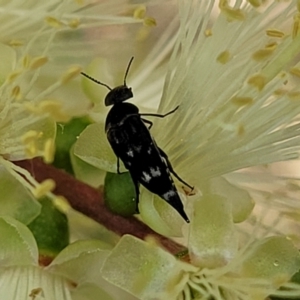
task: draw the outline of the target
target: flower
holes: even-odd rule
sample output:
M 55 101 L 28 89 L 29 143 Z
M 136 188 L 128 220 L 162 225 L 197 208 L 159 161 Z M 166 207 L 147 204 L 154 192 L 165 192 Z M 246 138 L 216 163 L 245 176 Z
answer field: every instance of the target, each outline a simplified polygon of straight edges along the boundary
M 72 79 L 78 75 L 81 69 L 78 65 L 78 57 L 67 60 L 66 56 L 70 57 L 70 47 L 75 49 L 80 33 L 84 47 L 87 28 L 95 30 L 104 25 L 123 23 L 144 23 L 148 17 L 144 14 L 134 16 L 136 6 L 129 5 L 124 1 L 110 1 L 109 3 L 72 1 L 58 1 L 54 0 L 46 3 L 22 3 L 15 1 L 3 4 L 0 9 L 0 17 L 2 25 L 2 30 L 0 36 L 0 44 L 2 58 L 0 80 L 1 106 L 0 119 L 0 168 L 2 180 L 10 183 L 7 188 L 13 184 L 17 186 L 19 194 L 10 188 L 5 189 L 7 202 L 3 203 L 2 214 L 12 216 L 22 221 L 26 224 L 38 215 L 40 207 L 33 197 L 39 198 L 52 191 L 55 183 L 49 179 L 41 185 L 25 170 L 15 165 L 11 162 L 41 156 L 47 164 L 54 160 L 55 148 L 56 122 L 67 122 L 80 111 L 86 112 L 89 105 L 82 97 L 73 97 L 71 105 L 64 100 L 66 94 L 71 93 L 73 85 Z M 66 48 L 64 52 L 56 51 L 60 47 Z M 26 187 L 32 194 L 31 196 L 22 186 Z M 71 38 L 72 34 L 77 36 L 77 39 Z M 22 197 L 28 201 L 19 201 Z M 61 71 L 57 66 L 59 61 Z M 89 54 L 85 50 L 85 57 Z
M 266 3 L 257 1 L 238 2 L 233 6 L 226 0 L 219 1 L 219 12 L 213 17 L 214 1 L 199 1 L 179 1 L 180 26 L 177 41 L 170 59 L 159 109 L 160 114 L 167 112 L 179 105 L 178 112 L 158 121 L 151 131 L 158 144 L 168 155 L 177 173 L 200 190 L 186 205 L 191 218 L 191 227 L 183 229 L 192 266 L 184 266 L 159 248 L 131 237 L 123 237 L 105 261 L 101 271 L 105 279 L 130 292 L 141 299 L 236 299 L 263 299 L 271 294 L 290 296 L 299 295 L 299 286 L 288 281 L 299 269 L 299 253 L 291 241 L 299 241 L 295 221 L 299 216 L 291 185 L 299 195 L 299 183 L 288 178 L 281 178 L 260 167 L 261 173 L 254 169 L 242 169 L 298 158 L 299 142 L 299 91 L 297 83 L 299 75 L 299 11 L 296 1 Z M 104 135 L 104 124 L 89 126 L 82 134 L 75 148 L 75 154 L 86 161 L 107 171 L 113 172 L 115 161 Z M 141 218 L 155 230 L 168 236 L 182 236 L 181 228 L 183 223 L 169 205 L 142 190 L 140 207 Z M 281 218 L 292 220 L 294 227 L 285 228 L 279 223 Z M 92 144 L 87 143 L 97 132 L 99 139 Z M 282 184 L 281 194 L 274 188 L 274 182 Z M 256 186 L 256 175 L 262 181 Z M 133 275 L 127 275 L 130 268 Z M 104 152 L 98 152 L 99 146 Z
M 99 270 L 111 247 L 107 244 L 100 241 L 80 241 L 66 247 L 48 266 L 42 266 L 38 264 L 39 254 L 36 242 L 32 234 L 26 226 L 19 222 L 9 217 L 0 217 L 0 234 L 2 243 L 0 267 L 1 271 L 0 279 L 1 295 L 5 295 L 5 299 L 11 300 L 18 299 L 92 299 L 114 299 L 109 294 L 109 287 L 106 286 L 107 292 L 102 287 L 106 285 L 102 283 Z M 121 293 L 119 297 L 128 297 L 125 293 Z

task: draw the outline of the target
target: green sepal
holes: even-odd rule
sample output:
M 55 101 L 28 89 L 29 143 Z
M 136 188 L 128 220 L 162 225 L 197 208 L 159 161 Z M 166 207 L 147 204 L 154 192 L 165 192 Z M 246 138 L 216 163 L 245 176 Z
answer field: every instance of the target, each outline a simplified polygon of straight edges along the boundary
M 37 243 L 40 255 L 48 257 L 54 257 L 63 249 L 69 244 L 69 230 L 68 221 L 66 215 L 60 212 L 54 205 L 51 200 L 45 197 L 39 201 L 42 206 L 41 212 L 39 216 L 32 221 L 28 226 L 35 238 Z
M 110 210 L 115 213 L 127 217 L 133 215 L 136 211 L 136 196 L 134 184 L 129 173 L 117 174 L 108 172 L 106 175 L 104 185 L 104 199 L 105 203 Z

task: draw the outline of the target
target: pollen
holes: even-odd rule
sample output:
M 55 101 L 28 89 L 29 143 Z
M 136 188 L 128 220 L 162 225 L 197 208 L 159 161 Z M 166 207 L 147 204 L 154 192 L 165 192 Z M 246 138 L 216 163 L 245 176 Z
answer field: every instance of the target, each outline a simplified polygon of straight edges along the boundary
M 296 77 L 300 77 L 300 68 L 293 67 L 295 68 L 291 68 L 289 71 L 290 74 L 296 76 Z
M 63 23 L 57 19 L 53 17 L 48 16 L 48 17 L 45 18 L 46 23 L 52 27 L 57 29 L 62 27 Z
M 25 145 L 25 153 L 27 157 L 27 158 L 31 158 L 37 155 L 38 154 L 38 150 L 36 146 L 35 142 L 30 142 L 26 144 Z
M 211 29 L 206 29 L 204 33 L 205 36 L 208 37 L 213 35 L 211 34 L 213 34 Z
M 253 98 L 249 97 L 246 97 L 236 96 L 232 98 L 231 101 L 234 105 L 241 107 L 253 104 L 254 101 Z
M 143 24 L 148 27 L 155 27 L 157 24 L 156 20 L 154 18 L 150 17 L 146 17 L 144 20 Z
M 221 63 L 221 64 L 225 64 L 230 61 L 231 57 L 231 55 L 229 51 L 227 50 L 222 52 L 218 55 L 217 60 L 217 61 Z
M 80 20 L 77 18 L 70 20 L 68 24 L 69 27 L 73 29 L 79 28 L 78 27 L 80 24 Z
M 11 96 L 13 99 L 20 100 L 22 96 L 20 90 L 20 85 L 19 87 L 18 85 L 14 87 L 11 92 Z
M 260 91 L 263 89 L 266 84 L 266 80 L 267 81 L 265 77 L 261 74 L 256 74 L 254 75 L 248 79 L 247 83 L 250 85 L 254 86 L 256 88 Z
M 292 36 L 293 38 L 297 37 L 299 31 L 300 19 L 299 13 L 294 16 L 294 20 L 292 32 Z
M 39 132 L 34 130 L 30 130 L 24 134 L 21 139 L 23 140 L 21 141 L 25 144 L 29 143 L 38 139 L 43 136 L 43 132 Z
M 280 31 L 281 30 L 271 29 L 267 29 L 266 32 L 267 36 L 272 37 L 279 38 L 283 38 L 285 36 L 284 32 Z
M 48 163 L 52 163 L 54 159 L 55 147 L 55 143 L 53 139 L 49 138 L 45 143 L 44 148 L 44 162 L 50 164 Z
M 39 199 L 40 198 L 46 195 L 50 192 L 54 190 L 55 186 L 55 181 L 51 179 L 46 179 L 36 187 L 33 191 L 34 196 Z
M 11 46 L 14 47 L 18 47 L 23 46 L 24 42 L 20 40 L 14 39 L 12 40 L 8 43 L 10 47 Z
M 244 135 L 245 133 L 245 129 L 244 125 L 240 124 L 237 128 L 237 135 L 240 137 Z
M 261 6 L 262 2 L 262 0 L 248 0 L 248 1 L 253 7 L 257 7 Z
M 48 58 L 45 56 L 39 56 L 41 57 L 37 57 L 33 58 L 31 62 L 30 63 L 29 67 L 31 70 L 35 70 L 35 69 L 39 68 L 48 62 Z
M 70 68 L 62 75 L 62 76 L 60 80 L 62 84 L 65 84 L 71 80 L 79 75 L 82 70 L 83 69 L 79 66 L 74 66 Z
M 146 7 L 144 6 L 140 6 L 138 7 L 134 10 L 133 17 L 136 19 L 144 19 L 146 12 Z
M 257 51 L 252 54 L 252 58 L 256 61 L 261 61 L 270 57 L 273 53 L 275 49 L 273 46 L 273 48 L 267 47 L 263 49 L 261 49 Z
M 7 78 L 8 82 L 13 82 L 21 73 L 22 75 L 22 71 L 20 70 L 16 70 L 18 71 L 15 71 L 9 74 Z
M 28 54 L 26 55 L 22 58 L 22 65 L 25 69 L 28 68 L 31 61 L 31 58 Z
M 219 5 L 219 7 L 221 11 L 227 18 L 227 19 L 229 22 L 234 21 L 241 21 L 245 20 L 245 13 L 240 9 L 235 9 L 229 6 L 227 0 L 220 0 Z
M 39 104 L 38 110 L 40 114 L 46 113 L 50 114 L 57 122 L 65 122 L 69 121 L 70 117 L 66 114 L 62 112 L 62 105 L 60 102 L 51 100 L 45 100 L 40 103 Z
M 300 100 L 300 92 L 298 91 L 294 91 L 292 92 L 288 92 L 287 95 L 289 99 L 293 101 L 297 101 Z
M 69 210 L 70 212 L 71 207 L 66 198 L 62 196 L 57 196 L 53 199 L 53 203 L 57 209 L 61 212 L 66 214 L 66 212 L 67 214 Z
M 37 155 L 38 153 L 38 149 L 36 144 L 37 140 L 44 134 L 42 132 L 38 132 L 33 130 L 31 130 L 27 132 L 21 137 L 21 139 L 25 147 L 25 151 L 26 155 L 30 158 Z

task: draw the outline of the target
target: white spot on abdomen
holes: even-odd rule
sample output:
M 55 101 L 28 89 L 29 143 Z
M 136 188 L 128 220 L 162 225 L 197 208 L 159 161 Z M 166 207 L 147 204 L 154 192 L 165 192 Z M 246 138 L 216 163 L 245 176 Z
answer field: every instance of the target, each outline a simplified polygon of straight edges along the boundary
M 176 195 L 176 192 L 172 190 L 171 190 L 167 192 L 162 195 L 165 200 L 168 201 L 169 201 L 172 196 Z
M 159 177 L 161 175 L 161 171 L 160 171 L 159 167 L 156 167 L 156 169 L 152 168 L 150 168 L 151 175 L 154 177 Z
M 151 179 L 151 177 L 148 173 L 144 172 L 142 172 L 143 176 L 142 177 L 143 180 L 148 183 Z
M 130 149 L 127 153 L 128 156 L 133 157 L 134 155 L 133 151 Z

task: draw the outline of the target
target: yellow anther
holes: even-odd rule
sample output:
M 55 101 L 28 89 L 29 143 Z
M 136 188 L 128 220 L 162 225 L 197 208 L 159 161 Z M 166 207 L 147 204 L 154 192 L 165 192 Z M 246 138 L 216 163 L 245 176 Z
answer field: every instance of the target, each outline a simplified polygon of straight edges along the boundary
M 228 1 L 226 0 L 220 0 L 219 3 L 219 7 L 222 13 L 226 16 L 228 21 L 241 21 L 245 20 L 246 17 L 244 12 L 240 9 L 235 9 L 229 6 Z
M 155 19 L 151 17 L 146 17 L 144 20 L 143 24 L 148 27 L 153 27 L 157 25 L 157 23 Z
M 12 39 L 14 40 L 11 40 L 8 44 L 13 47 L 18 47 L 23 46 L 24 42 L 20 40 Z
M 273 48 L 264 48 L 266 49 L 261 49 L 257 51 L 252 54 L 252 58 L 257 61 L 261 61 L 270 57 L 273 53 L 275 49 Z
M 51 114 L 50 115 L 58 122 L 66 122 L 70 120 L 70 116 L 62 112 L 62 105 L 60 102 L 51 100 L 45 100 L 40 103 L 39 102 L 38 112 L 42 114 L 45 113 Z
M 278 89 L 276 90 L 275 90 L 273 94 L 276 96 L 282 96 L 286 94 L 287 94 L 288 91 L 284 89 Z
M 143 41 L 147 39 L 148 38 L 151 31 L 151 28 L 143 26 L 141 27 L 140 27 L 136 34 L 136 40 L 139 41 Z
M 74 0 L 76 3 L 77 4 L 81 6 L 83 6 L 85 4 L 85 0 Z
M 14 87 L 11 92 L 11 96 L 13 99 L 20 100 L 21 98 L 20 85 L 19 87 L 18 85 Z
M 57 196 L 53 199 L 53 203 L 57 209 L 63 213 L 68 213 L 68 212 L 71 208 L 70 204 L 68 203 L 67 199 L 62 196 Z
M 51 179 L 46 179 L 35 188 L 33 192 L 34 196 L 39 199 L 40 198 L 46 195 L 50 192 L 54 190 L 55 186 L 55 181 Z
M 262 5 L 262 1 L 260 0 L 246 0 L 254 7 L 258 7 Z
M 52 17 L 49 16 L 45 18 L 46 23 L 50 26 L 54 28 L 61 28 L 63 24 L 62 22 L 57 19 L 53 17 Z
M 294 17 L 293 27 L 292 32 L 292 37 L 295 38 L 298 34 L 299 33 L 300 21 L 299 13 L 297 13 Z
M 239 136 L 243 136 L 245 133 L 245 129 L 244 125 L 240 124 L 239 126 L 238 124 L 237 131 L 237 135 Z
M 53 139 L 49 138 L 45 143 L 44 148 L 44 162 L 50 164 L 48 163 L 52 163 L 54 159 L 55 149 L 55 143 Z
M 9 74 L 7 78 L 8 82 L 12 82 L 23 72 L 20 70 L 16 70 L 18 71 L 15 71 Z
M 33 113 L 39 113 L 40 111 L 38 106 L 31 103 L 24 103 L 24 107 L 29 111 Z
M 293 67 L 295 68 L 292 68 L 289 70 L 290 74 L 291 74 L 297 77 L 300 77 L 300 68 Z
M 133 17 L 136 19 L 144 19 L 146 12 L 146 7 L 144 6 L 139 6 L 134 10 L 133 15 Z
M 83 69 L 79 66 L 74 66 L 70 68 L 69 68 L 66 73 L 63 74 L 60 80 L 62 84 L 65 84 L 71 80 L 79 75 L 82 70 Z
M 38 152 L 38 150 L 34 141 L 30 142 L 26 144 L 25 145 L 25 153 L 27 157 L 27 158 L 31 158 L 37 156 Z
M 288 92 L 287 95 L 288 96 L 290 100 L 295 101 L 296 101 L 300 100 L 300 92 L 298 91 L 294 91 L 292 92 Z
M 44 293 L 42 288 L 34 288 L 36 289 L 32 289 L 29 295 L 29 296 L 32 300 L 36 300 L 37 295 L 39 297 L 40 295 L 43 299 L 44 297 Z
M 248 79 L 247 83 L 255 87 L 260 91 L 263 89 L 267 82 L 266 83 L 266 79 L 265 76 L 264 76 L 260 74 L 256 74 L 254 75 Z
M 208 37 L 213 35 L 211 34 L 213 34 L 211 29 L 206 29 L 204 33 L 205 36 Z
M 267 36 L 279 38 L 283 38 L 285 36 L 284 32 L 281 31 L 276 29 L 267 29 L 266 32 Z
M 28 68 L 29 64 L 30 64 L 31 58 L 29 55 L 25 55 L 22 59 L 22 64 L 24 68 Z
M 78 28 L 78 27 L 80 24 L 80 20 L 78 19 L 74 19 L 70 20 L 68 24 L 70 28 L 74 29 Z
M 231 56 L 231 55 L 229 51 L 227 50 L 222 52 L 218 55 L 217 60 L 217 61 L 221 63 L 222 64 L 226 64 L 229 60 L 230 62 Z
M 273 50 L 272 51 L 276 49 L 278 45 L 278 43 L 276 42 L 271 42 L 265 45 L 265 49 L 269 50 Z
M 34 130 L 30 130 L 28 131 L 24 134 L 23 135 L 21 138 L 23 143 L 26 144 L 36 140 L 40 138 L 41 136 L 42 138 L 43 132 L 39 132 Z
M 30 63 L 29 69 L 30 68 L 32 70 L 39 68 L 48 62 L 48 57 L 44 56 L 39 56 L 41 57 L 35 57 Z
M 254 101 L 253 98 L 249 97 L 246 97 L 236 96 L 231 99 L 231 102 L 235 105 L 242 107 L 244 106 L 253 104 Z

